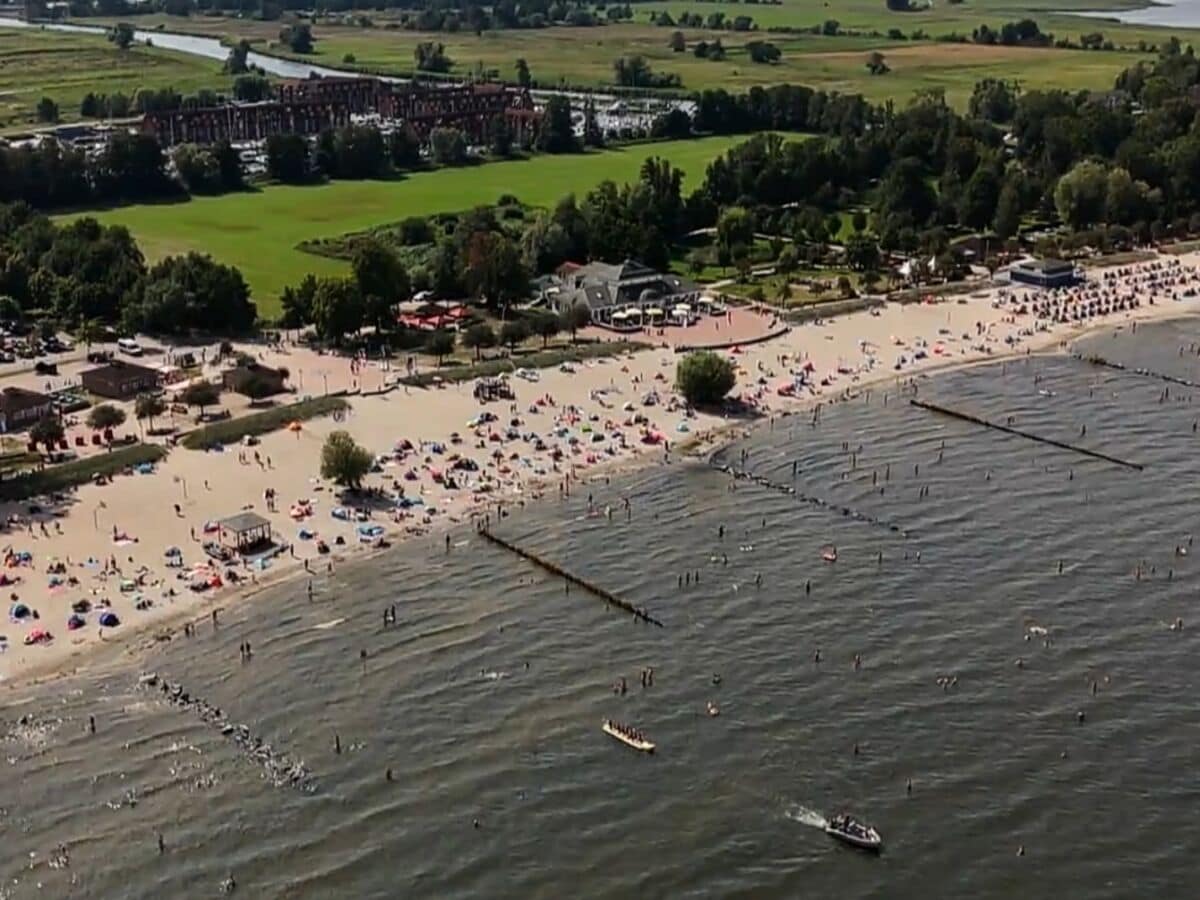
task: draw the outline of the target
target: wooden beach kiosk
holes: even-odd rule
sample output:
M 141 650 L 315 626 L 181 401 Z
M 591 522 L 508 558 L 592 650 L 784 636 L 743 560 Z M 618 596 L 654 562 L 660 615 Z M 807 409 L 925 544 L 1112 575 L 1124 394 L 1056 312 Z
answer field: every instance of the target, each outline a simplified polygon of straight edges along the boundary
M 255 553 L 268 548 L 273 544 L 271 524 L 269 520 L 253 512 L 244 512 L 218 521 L 219 538 L 222 545 L 243 554 Z

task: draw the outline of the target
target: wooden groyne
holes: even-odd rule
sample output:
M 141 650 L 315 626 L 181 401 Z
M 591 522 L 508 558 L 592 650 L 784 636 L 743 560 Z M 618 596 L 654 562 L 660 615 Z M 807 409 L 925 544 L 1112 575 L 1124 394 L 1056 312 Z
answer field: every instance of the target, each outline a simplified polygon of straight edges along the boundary
M 1124 467 L 1142 471 L 1145 466 L 1103 453 L 1035 434 L 1010 426 L 1000 424 L 963 412 L 916 399 L 909 399 L 912 405 L 925 410 L 1037 442 Z
M 1131 368 L 1121 363 L 1111 361 L 1099 355 L 1088 355 L 1074 354 L 1073 358 L 1096 366 L 1148 378 L 1156 379 L 1165 382 L 1193 388 L 1200 388 L 1200 383 L 1175 376 L 1143 368 Z
M 710 463 L 713 467 L 737 480 L 750 482 L 764 488 L 778 492 L 810 505 L 840 514 L 845 517 L 890 531 L 906 538 L 911 536 L 909 531 L 897 524 L 841 504 L 835 503 L 799 490 L 794 486 L 779 483 L 750 471 L 739 469 L 729 464 Z
M 664 628 L 664 624 L 644 610 L 620 598 L 603 588 L 590 582 L 585 579 L 566 570 L 555 563 L 498 536 L 485 528 L 481 528 L 478 532 L 480 536 L 494 544 L 523 558 L 548 572 L 582 588 L 604 600 L 609 604 L 631 614 L 638 620 Z

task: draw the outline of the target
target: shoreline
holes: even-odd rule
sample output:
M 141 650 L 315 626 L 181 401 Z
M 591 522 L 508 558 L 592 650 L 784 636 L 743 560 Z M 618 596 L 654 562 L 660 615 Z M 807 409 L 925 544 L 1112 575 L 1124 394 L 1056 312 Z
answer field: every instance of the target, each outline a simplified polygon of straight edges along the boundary
M 503 517 L 514 515 L 527 504 L 547 501 L 552 480 L 576 489 L 600 478 L 620 477 L 658 465 L 670 465 L 684 459 L 708 463 L 716 452 L 766 424 L 769 417 L 793 415 L 892 381 L 904 381 L 1033 355 L 1064 354 L 1069 344 L 1104 329 L 1125 327 L 1134 322 L 1159 322 L 1200 315 L 1200 296 L 1181 301 L 1167 300 L 1083 323 L 1059 325 L 1033 332 L 1016 345 L 1002 343 L 991 351 L 962 347 L 959 355 L 930 355 L 898 371 L 882 367 L 858 373 L 852 381 L 817 388 L 810 394 L 784 399 L 761 386 L 766 374 L 758 378 L 773 351 L 795 353 L 800 345 L 809 360 L 821 349 L 827 358 L 841 360 L 853 350 L 853 337 L 867 331 L 879 332 L 883 326 L 914 325 L 928 331 L 944 317 L 974 319 L 986 311 L 995 326 L 1003 321 L 1011 333 L 1032 323 L 1028 317 L 1009 323 L 1006 309 L 992 307 L 993 290 L 986 299 L 959 304 L 952 301 L 902 309 L 892 303 L 880 317 L 861 311 L 826 324 L 799 326 L 782 336 L 750 349 L 740 359 L 739 390 L 756 387 L 764 409 L 756 419 L 731 419 L 701 414 L 687 420 L 693 424 L 688 435 L 677 440 L 664 461 L 658 444 L 633 444 L 631 451 L 577 466 L 578 458 L 566 457 L 561 470 L 539 472 L 523 479 L 518 473 L 493 494 L 490 488 L 454 496 L 461 502 L 421 523 L 418 533 L 412 533 L 412 520 L 369 520 L 384 525 L 389 547 L 377 548 L 348 538 L 345 547 L 335 546 L 328 555 L 309 558 L 334 565 L 331 573 L 319 566 L 309 573 L 299 560 L 283 554 L 272 568 L 252 574 L 242 569 L 246 581 L 198 596 L 184 589 L 168 601 L 159 601 L 144 619 L 123 609 L 120 629 L 97 639 L 92 629 L 57 638 L 48 648 L 34 648 L 33 657 L 11 639 L 7 653 L 0 654 L 0 688 L 14 690 L 44 684 L 65 677 L 129 663 L 159 644 L 182 637 L 184 625 L 209 617 L 214 610 L 233 609 L 273 588 L 310 578 L 318 584 L 317 597 L 342 566 L 362 564 L 399 545 L 426 538 L 437 542 L 459 528 L 471 526 L 476 516 L 503 509 Z M 216 469 L 209 461 L 223 454 L 178 449 L 153 476 L 121 478 L 111 488 L 80 488 L 73 506 L 84 506 L 81 495 L 106 490 L 97 508 L 123 505 L 141 530 L 155 531 L 155 523 L 146 504 L 152 498 L 160 502 L 171 481 Z M 445 409 L 454 397 L 463 398 L 461 385 L 458 390 L 426 390 L 352 399 L 356 406 L 347 419 L 366 430 L 394 428 L 397 402 L 429 415 L 431 428 L 440 423 L 443 435 L 457 420 Z M 562 382 L 562 406 L 570 407 L 583 402 L 581 395 L 595 397 L 598 383 L 616 367 L 634 374 L 634 383 L 654 372 L 656 378 L 676 356 L 672 349 L 652 348 L 580 369 L 568 379 L 548 371 L 542 384 L 522 384 L 517 390 L 544 390 L 547 382 Z M 297 459 L 316 445 L 304 445 L 296 435 L 302 454 L 288 446 L 290 474 L 312 485 L 311 460 Z M 36 547 L 35 565 L 26 570 L 33 579 L 50 556 L 73 556 L 57 546 L 71 542 L 50 537 L 50 548 Z M 275 433 L 265 435 L 261 449 L 282 447 L 291 436 Z M 249 481 L 260 497 L 263 482 L 277 473 L 275 468 L 254 474 Z M 160 517 L 162 540 L 168 527 L 180 528 L 180 516 Z M 335 423 L 323 419 L 313 424 L 317 439 Z M 245 506 L 246 495 L 231 488 L 225 494 Z M 63 513 L 63 522 L 77 525 L 77 508 Z M 58 633 L 62 622 L 47 614 L 46 627 Z M 64 597 L 42 602 L 31 598 L 30 605 L 60 605 Z M 455 401 L 461 408 L 477 408 L 478 403 Z M 658 418 L 666 406 L 645 410 Z M 332 491 L 316 502 L 333 502 Z M 144 497 L 129 496 L 136 487 Z M 29 589 L 20 584 L 22 600 Z M 16 543 L 20 536 L 10 534 L 10 543 Z M 194 550 L 185 540 L 178 545 Z M 170 586 L 165 575 L 161 587 Z M 756 360 L 758 372 L 749 366 Z

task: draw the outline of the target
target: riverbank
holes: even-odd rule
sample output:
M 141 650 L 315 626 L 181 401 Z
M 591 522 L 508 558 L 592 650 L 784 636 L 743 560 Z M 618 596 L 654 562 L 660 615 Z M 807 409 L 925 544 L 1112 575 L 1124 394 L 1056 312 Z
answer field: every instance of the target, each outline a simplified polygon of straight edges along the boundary
M 542 372 L 536 381 L 513 379 L 516 402 L 483 407 L 497 419 L 486 423 L 468 384 L 355 397 L 348 413 L 264 436 L 258 445 L 205 452 L 177 449 L 150 474 L 121 477 L 110 485 L 85 485 L 59 505 L 30 514 L 27 504 L 0 506 L 9 530 L 10 559 L 10 603 L 20 603 L 39 614 L 0 626 L 9 646 L 0 656 L 0 680 L 11 685 L 79 670 L 101 658 L 182 637 L 181 627 L 233 604 L 243 605 L 265 587 L 295 578 L 296 592 L 336 590 L 339 567 L 374 552 L 375 534 L 364 540 L 358 526 L 376 527 L 387 542 L 429 540 L 431 552 L 453 553 L 450 530 L 469 527 L 474 516 L 511 514 L 538 498 L 587 491 L 587 481 L 643 466 L 676 464 L 682 444 L 695 457 L 747 421 L 686 412 L 671 389 L 677 355 L 668 347 Z M 766 419 L 867 388 L 953 366 L 973 364 L 1060 347 L 1088 330 L 1200 312 L 1200 297 L 1176 302 L 1166 297 L 1080 324 L 1036 323 L 1031 314 L 1015 314 L 996 288 L 960 301 L 887 307 L 796 328 L 778 338 L 734 353 L 739 367 L 736 393 Z M 239 585 L 229 585 L 224 566 L 203 567 L 207 525 L 248 510 L 262 515 L 291 550 L 264 564 L 238 569 Z M 321 446 L 331 430 L 345 429 L 382 461 L 365 486 L 405 494 L 404 508 L 341 497 L 319 478 Z M 811 373 L 810 387 L 789 398 L 777 390 L 805 369 Z M 65 625 L 79 601 L 88 601 L 82 627 L 68 631 Z M 54 635 L 48 645 L 22 645 L 35 627 Z M 116 629 L 97 627 L 104 603 L 121 621 Z M 217 577 L 221 584 L 196 592 L 190 586 Z

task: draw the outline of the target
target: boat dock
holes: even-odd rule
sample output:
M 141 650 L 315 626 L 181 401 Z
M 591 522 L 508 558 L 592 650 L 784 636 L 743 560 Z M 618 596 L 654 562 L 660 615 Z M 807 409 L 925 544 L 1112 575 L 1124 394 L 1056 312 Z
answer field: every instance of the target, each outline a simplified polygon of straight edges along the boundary
M 916 399 L 910 399 L 910 404 L 921 409 L 1020 437 L 1096 459 L 1139 471 L 1144 469 L 1143 465 L 1106 454 L 1039 435 L 1010 426 L 997 423 L 960 411 Z
M 766 477 L 747 470 L 739 469 L 728 463 L 720 464 L 714 460 L 709 463 L 717 470 L 727 474 L 737 480 L 750 482 L 757 485 L 792 497 L 801 502 L 830 511 L 866 524 L 885 529 L 906 538 L 911 536 L 910 532 L 898 524 L 841 504 L 831 502 L 823 498 L 808 494 L 791 485 L 775 482 Z
M 609 604 L 631 614 L 641 621 L 661 627 L 665 627 L 663 623 L 644 610 L 579 576 L 564 569 L 559 565 L 496 535 L 486 528 L 481 528 L 477 533 L 486 540 L 523 558 L 546 571 L 582 588 L 604 600 Z

